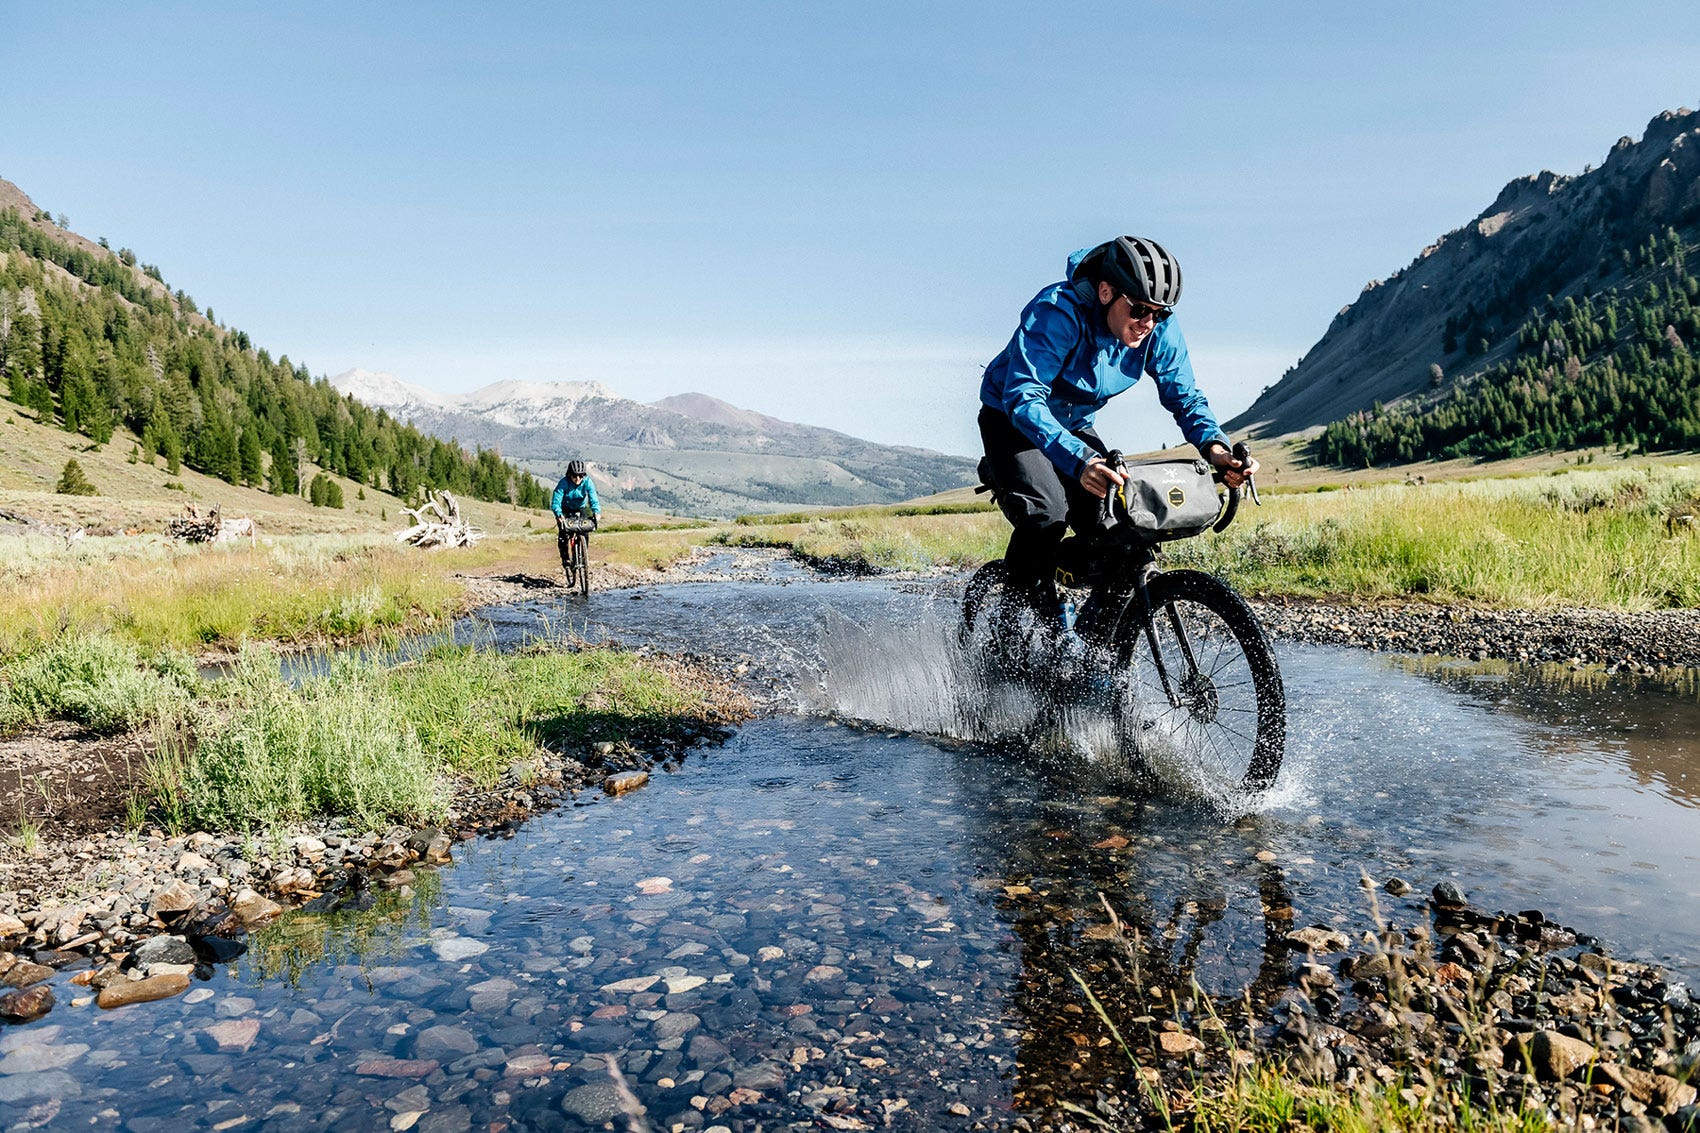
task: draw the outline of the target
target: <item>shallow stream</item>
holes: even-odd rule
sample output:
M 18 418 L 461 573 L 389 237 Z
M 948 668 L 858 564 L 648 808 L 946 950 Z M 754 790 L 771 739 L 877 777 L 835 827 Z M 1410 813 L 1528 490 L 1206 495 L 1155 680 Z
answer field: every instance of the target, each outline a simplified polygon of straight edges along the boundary
M 955 655 L 952 584 L 825 581 L 783 564 L 743 568 L 755 577 L 616 592 L 492 611 L 478 630 L 508 645 L 549 632 L 727 657 L 766 683 L 776 708 L 634 794 L 543 814 L 509 840 L 469 842 L 413 895 L 360 914 L 294 915 L 255 939 L 251 953 L 178 999 L 109 1012 L 63 1006 L 38 1024 L 0 1031 L 0 1113 L 57 1128 L 543 1129 L 593 1127 L 621 1112 L 611 1061 L 653 1127 L 816 1128 L 823 1113 L 841 1128 L 1000 1125 L 1104 1072 L 1106 1055 L 1077 1046 L 1071 971 L 1105 964 L 1107 908 L 1139 932 L 1146 978 L 1223 993 L 1282 978 L 1291 963 L 1279 939 L 1295 923 L 1367 928 L 1376 913 L 1405 925 L 1425 917 L 1421 899 L 1438 880 L 1456 879 L 1483 908 L 1530 909 L 1600 937 L 1621 955 L 1661 961 L 1692 982 L 1700 970 L 1700 703 L 1693 686 L 1419 660 L 1281 644 L 1290 715 L 1289 759 L 1278 786 L 1254 813 L 1228 812 L 1169 775 L 1137 780 L 1083 746 L 1032 731 Z M 1398 875 L 1416 887 L 1402 900 L 1359 884 Z

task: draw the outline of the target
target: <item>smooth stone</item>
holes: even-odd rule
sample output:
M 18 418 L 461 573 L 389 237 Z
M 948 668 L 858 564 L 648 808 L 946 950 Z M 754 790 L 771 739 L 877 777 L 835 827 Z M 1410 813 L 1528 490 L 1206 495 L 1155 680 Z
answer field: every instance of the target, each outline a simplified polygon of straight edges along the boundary
M 373 1058 L 358 1063 L 355 1069 L 356 1074 L 364 1076 L 388 1078 L 424 1078 L 437 1071 L 441 1064 L 435 1060 L 423 1059 Z
M 701 1020 L 697 1015 L 687 1012 L 673 1012 L 664 1016 L 653 1024 L 652 1031 L 657 1038 L 663 1040 L 678 1039 L 694 1030 L 701 1024 Z
M 464 937 L 452 937 L 436 941 L 432 947 L 438 958 L 447 962 L 460 962 L 485 953 L 489 948 L 488 943 Z
M 36 1073 L 25 1073 L 0 1077 L 0 1104 L 12 1105 L 38 1099 L 60 1099 L 80 1097 L 83 1088 L 75 1077 L 63 1070 L 49 1070 Z
M 611 1082 L 591 1082 L 574 1088 L 563 1097 L 560 1104 L 563 1111 L 591 1125 L 600 1125 L 621 1115 L 624 1111 L 618 1091 Z
M 244 1019 L 223 1020 L 206 1028 L 206 1032 L 220 1050 L 246 1052 L 254 1042 L 260 1029 L 260 1019 L 251 1017 Z
M 62 1045 L 29 1045 L 15 1049 L 0 1059 L 0 1075 L 12 1075 L 62 1069 L 81 1058 L 90 1048 L 85 1044 L 71 1043 Z
M 0 979 L 0 984 L 14 988 L 25 988 L 52 978 L 55 973 L 53 968 L 25 960 L 18 960 Z
M 282 906 L 275 902 L 258 894 L 251 889 L 242 889 L 231 903 L 232 910 L 245 927 L 253 927 L 278 917 L 283 911 Z
M 168 974 L 137 980 L 114 980 L 99 992 L 97 1002 L 100 1007 L 107 1009 L 168 998 L 185 992 L 190 986 L 190 976 L 179 974 Z
M 758 1091 L 782 1087 L 785 1082 L 785 1069 L 776 1063 L 765 1062 L 738 1068 L 734 1074 L 734 1081 L 737 1086 Z
M 414 1054 L 416 1058 L 433 1058 L 450 1060 L 476 1052 L 479 1046 L 477 1039 L 469 1032 L 461 1028 L 444 1025 L 428 1027 L 420 1033 L 415 1043 Z
M 647 785 L 649 781 L 649 773 L 642 771 L 631 771 L 609 776 L 603 782 L 603 789 L 609 796 L 619 796 Z
M 13 1023 L 25 1023 L 40 1017 L 52 1009 L 56 1001 L 50 985 L 39 984 L 29 988 L 12 991 L 0 996 L 0 1018 Z
M 1560 1080 L 1595 1061 L 1599 1054 L 1591 1043 L 1552 1031 L 1543 1030 L 1534 1034 L 1529 1043 L 1529 1055 L 1537 1077 L 1547 1080 Z

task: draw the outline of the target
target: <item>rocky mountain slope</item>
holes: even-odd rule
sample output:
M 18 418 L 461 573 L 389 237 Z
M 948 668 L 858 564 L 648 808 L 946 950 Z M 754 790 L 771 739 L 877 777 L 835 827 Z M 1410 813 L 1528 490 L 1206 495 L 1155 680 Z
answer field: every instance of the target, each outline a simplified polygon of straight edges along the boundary
M 573 456 L 592 461 L 602 495 L 625 506 L 697 514 L 728 514 L 809 504 L 834 505 L 895 502 L 959 486 L 972 480 L 973 461 L 921 449 L 873 444 L 832 430 L 787 422 L 691 392 L 647 404 L 623 398 L 596 381 L 542 383 L 500 382 L 463 395 L 438 394 L 385 374 L 353 369 L 330 379 L 335 388 L 440 437 L 493 449 L 552 483 Z
M 1689 246 L 1700 240 L 1700 112 L 1680 108 L 1654 117 L 1640 142 L 1621 137 L 1600 167 L 1572 177 L 1545 171 L 1512 181 L 1473 222 L 1442 237 L 1389 279 L 1372 281 L 1292 370 L 1228 425 L 1233 432 L 1268 437 L 1314 428 L 1358 412 L 1449 387 L 1513 356 L 1519 324 L 1549 299 L 1577 298 L 1634 281 L 1633 249 L 1674 232 Z

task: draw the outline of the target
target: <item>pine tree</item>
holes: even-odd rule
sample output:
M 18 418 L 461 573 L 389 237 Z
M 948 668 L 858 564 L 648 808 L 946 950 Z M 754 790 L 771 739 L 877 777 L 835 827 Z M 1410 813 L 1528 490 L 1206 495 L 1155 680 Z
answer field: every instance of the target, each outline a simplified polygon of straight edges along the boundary
M 66 463 L 54 491 L 59 494 L 94 496 L 98 494 L 97 490 L 87 478 L 79 463 L 73 458 Z

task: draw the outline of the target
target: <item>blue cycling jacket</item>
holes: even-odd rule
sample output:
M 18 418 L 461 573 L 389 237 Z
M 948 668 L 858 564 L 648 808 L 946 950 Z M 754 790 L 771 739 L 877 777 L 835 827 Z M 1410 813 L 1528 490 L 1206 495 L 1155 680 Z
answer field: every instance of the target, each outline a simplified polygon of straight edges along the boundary
M 1201 448 L 1213 439 L 1229 444 L 1203 394 L 1196 387 L 1185 341 L 1174 317 L 1158 323 L 1138 346 L 1127 347 L 1110 335 L 1099 309 L 1095 290 L 1088 280 L 1075 280 L 1075 271 L 1089 249 L 1081 249 L 1068 258 L 1068 279 L 1045 288 L 1024 308 L 1019 325 L 1008 345 L 985 369 L 981 392 L 982 404 L 1006 413 L 1019 431 L 1035 443 L 1062 473 L 1077 479 L 1092 453 L 1071 431 L 1090 427 L 1098 410 L 1148 373 L 1155 380 L 1161 404 L 1171 412 L 1189 442 Z
M 560 517 L 567 511 L 589 511 L 593 517 L 600 518 L 600 505 L 592 479 L 587 474 L 578 486 L 574 486 L 566 476 L 562 477 L 555 487 L 552 497 L 551 508 L 555 516 Z

